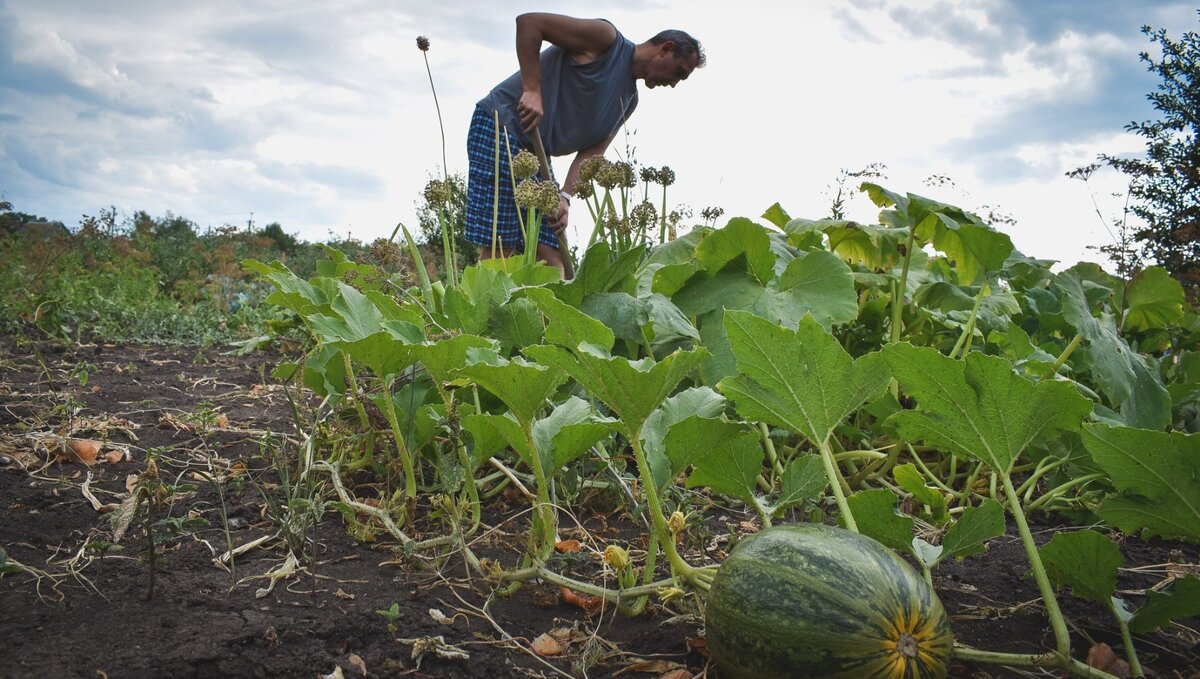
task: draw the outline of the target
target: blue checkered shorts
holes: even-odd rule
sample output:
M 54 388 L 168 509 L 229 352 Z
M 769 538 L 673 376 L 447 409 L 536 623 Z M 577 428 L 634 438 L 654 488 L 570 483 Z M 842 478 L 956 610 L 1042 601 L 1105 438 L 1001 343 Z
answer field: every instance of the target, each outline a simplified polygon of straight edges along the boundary
M 515 202 L 512 177 L 510 172 L 508 145 L 514 157 L 522 147 L 512 137 L 506 146 L 506 131 L 502 128 L 500 133 L 499 176 L 499 203 L 494 200 L 496 169 L 496 122 L 493 114 L 477 106 L 471 121 L 467 142 L 469 170 L 466 210 L 466 240 L 484 247 L 490 247 L 493 235 L 493 215 L 496 208 L 495 233 L 502 247 L 523 250 L 524 240 L 518 208 Z M 539 233 L 539 242 L 558 249 L 558 238 L 544 220 Z

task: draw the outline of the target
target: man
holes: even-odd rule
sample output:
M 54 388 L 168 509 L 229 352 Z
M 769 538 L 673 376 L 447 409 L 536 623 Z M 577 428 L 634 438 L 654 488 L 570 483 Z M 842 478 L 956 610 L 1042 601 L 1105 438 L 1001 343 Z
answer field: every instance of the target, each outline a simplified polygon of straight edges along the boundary
M 521 149 L 532 149 L 533 129 L 539 130 L 547 156 L 576 154 L 562 186 L 570 190 L 578 180 L 580 164 L 588 158 L 603 154 L 638 103 L 637 79 L 649 87 L 674 86 L 706 63 L 701 45 L 685 31 L 666 30 L 636 46 L 606 20 L 574 18 L 550 13 L 527 13 L 516 18 L 516 51 L 520 70 L 499 84 L 477 104 L 468 136 L 469 173 L 465 238 L 481 246 L 481 259 L 493 256 L 493 230 L 497 116 L 500 127 L 500 165 L 496 255 L 508 256 L 524 248 L 509 166 L 509 148 L 513 156 Z M 537 246 L 537 258 L 561 269 L 563 261 L 556 234 L 568 225 L 569 196 L 564 191 L 558 212 L 544 219 Z M 552 45 L 541 52 L 544 41 Z

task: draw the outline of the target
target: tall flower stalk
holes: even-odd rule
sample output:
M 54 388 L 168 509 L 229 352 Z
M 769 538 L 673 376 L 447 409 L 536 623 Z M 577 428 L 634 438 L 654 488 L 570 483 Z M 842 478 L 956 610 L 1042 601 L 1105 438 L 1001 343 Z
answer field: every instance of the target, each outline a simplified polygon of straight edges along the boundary
M 451 288 L 457 284 L 457 256 L 453 226 L 443 215 L 444 205 L 440 205 L 437 209 L 441 229 L 445 259 L 446 276 Z M 446 152 L 446 144 L 443 120 L 430 65 L 428 59 L 428 51 L 430 47 L 430 42 L 427 36 L 420 36 L 416 39 L 417 47 L 422 53 L 435 105 L 439 127 L 443 160 L 443 180 L 448 188 L 450 182 Z

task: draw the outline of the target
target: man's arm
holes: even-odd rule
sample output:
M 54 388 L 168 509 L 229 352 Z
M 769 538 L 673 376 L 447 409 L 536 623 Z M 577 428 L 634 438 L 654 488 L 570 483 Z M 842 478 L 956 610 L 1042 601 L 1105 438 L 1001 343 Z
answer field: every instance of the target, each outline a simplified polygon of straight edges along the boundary
M 518 114 L 527 133 L 532 133 L 539 123 L 543 115 L 540 66 L 539 57 L 543 42 L 549 42 L 565 50 L 571 58 L 581 63 L 597 60 L 616 40 L 616 30 L 609 22 L 596 19 L 580 19 L 552 13 L 525 13 L 516 18 L 516 49 L 523 88 L 523 93 L 517 105 Z
M 593 146 L 578 152 L 573 160 L 562 185 L 563 189 L 568 193 L 573 193 L 580 176 L 580 168 L 583 162 L 594 156 L 603 155 L 615 137 L 615 134 L 607 139 Z M 560 200 L 560 207 L 557 214 L 550 224 L 551 228 L 557 233 L 568 226 L 569 204 L 565 197 Z

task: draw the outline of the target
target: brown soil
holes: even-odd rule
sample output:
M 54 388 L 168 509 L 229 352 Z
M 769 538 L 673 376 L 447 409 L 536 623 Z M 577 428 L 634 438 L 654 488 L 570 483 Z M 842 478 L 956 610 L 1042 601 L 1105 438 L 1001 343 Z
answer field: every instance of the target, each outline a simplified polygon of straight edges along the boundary
M 287 548 L 277 539 L 236 558 L 234 574 L 213 564 L 227 546 L 215 486 L 191 476 L 211 463 L 245 465 L 247 472 L 223 486 L 233 545 L 276 533 L 276 526 L 264 514 L 263 493 L 277 493 L 278 478 L 260 453 L 266 432 L 292 433 L 291 408 L 268 374 L 280 356 L 235 357 L 193 348 L 33 345 L 0 338 L 0 543 L 11 559 L 38 572 L 3 575 L 0 581 L 0 677 L 214 677 L 327 675 L 339 667 L 346 677 L 365 676 L 488 677 L 720 677 L 703 651 L 702 626 L 695 599 L 649 607 L 647 614 L 631 619 L 609 610 L 591 615 L 562 601 L 556 588 L 527 584 L 509 598 L 490 597 L 487 583 L 467 579 L 461 560 L 404 557 L 384 535 L 372 542 L 354 540 L 336 511 L 325 514 L 298 575 L 280 581 L 268 595 L 255 596 L 268 580 L 251 579 L 281 565 Z M 989 650 L 1039 652 L 1054 645 L 1019 539 L 1010 536 L 993 541 L 987 554 L 939 567 L 934 580 L 961 642 Z M 160 536 L 153 596 L 150 600 L 145 533 L 137 523 L 114 549 L 112 524 L 82 492 L 84 481 L 100 504 L 120 503 L 128 476 L 144 472 L 148 451 L 157 457 L 162 480 L 190 485 L 163 512 L 181 524 L 174 535 Z M 1135 639 L 1144 665 L 1159 677 L 1200 677 L 1200 621 L 1193 619 Z M 1197 572 L 1197 546 L 1126 537 L 1120 541 L 1127 562 L 1118 585 L 1133 604 L 1141 603 L 1140 591 L 1167 578 L 1167 567 L 1133 571 L 1134 567 L 1173 563 Z M 1060 600 L 1073 624 L 1077 657 L 1098 642 L 1122 648 L 1113 622 L 1101 607 L 1063 595 Z M 502 500 L 489 504 L 485 525 L 495 528 L 479 549 L 510 567 L 519 553 L 525 517 Z M 50 463 L 57 435 L 102 440 L 106 450 L 129 450 L 130 460 L 86 466 L 70 459 Z M 611 507 L 587 520 L 588 529 L 565 537 L 608 539 L 640 535 L 638 525 Z M 750 517 L 723 514 L 704 525 L 705 539 L 692 540 L 715 559 Z M 415 661 L 413 641 L 435 637 L 468 657 L 444 659 L 431 650 Z M 599 572 L 596 554 L 561 556 L 558 566 L 588 577 Z M 547 632 L 562 641 L 563 655 L 541 658 L 529 651 L 532 641 Z M 954 666 L 955 677 L 1034 676 L 1000 668 Z M 1035 517 L 1039 539 L 1049 539 L 1058 524 L 1050 517 Z M 400 613 L 394 633 L 378 612 L 395 605 Z M 450 622 L 436 621 L 431 609 L 438 609 Z

